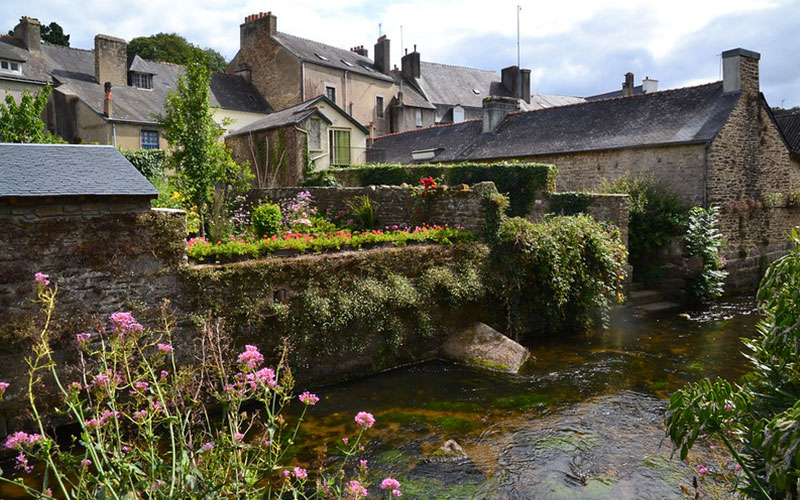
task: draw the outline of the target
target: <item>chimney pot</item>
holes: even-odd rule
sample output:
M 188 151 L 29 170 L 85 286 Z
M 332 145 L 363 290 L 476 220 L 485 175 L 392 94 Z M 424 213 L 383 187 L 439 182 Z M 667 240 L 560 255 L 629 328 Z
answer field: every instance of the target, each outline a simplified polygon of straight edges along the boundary
M 112 86 L 111 82 L 105 82 L 104 85 L 105 96 L 104 99 L 104 116 L 110 118 L 112 115 Z
M 760 54 L 756 52 L 741 48 L 737 48 L 722 52 L 723 68 L 723 93 L 740 91 L 750 93 L 759 93 L 759 66 Z

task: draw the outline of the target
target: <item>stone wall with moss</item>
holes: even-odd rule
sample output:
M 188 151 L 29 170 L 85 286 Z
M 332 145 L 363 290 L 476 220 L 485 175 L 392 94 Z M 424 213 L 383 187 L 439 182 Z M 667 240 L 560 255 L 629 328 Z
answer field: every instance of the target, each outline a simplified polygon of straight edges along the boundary
M 191 266 L 181 271 L 182 294 L 188 301 L 181 305 L 189 310 L 224 319 L 226 330 L 241 343 L 252 343 L 272 352 L 286 339 L 292 349 L 292 365 L 302 379 L 319 383 L 364 375 L 433 356 L 451 328 L 484 318 L 484 276 L 489 248 L 478 243 L 453 246 L 420 246 L 348 252 L 291 258 L 274 258 L 222 265 Z

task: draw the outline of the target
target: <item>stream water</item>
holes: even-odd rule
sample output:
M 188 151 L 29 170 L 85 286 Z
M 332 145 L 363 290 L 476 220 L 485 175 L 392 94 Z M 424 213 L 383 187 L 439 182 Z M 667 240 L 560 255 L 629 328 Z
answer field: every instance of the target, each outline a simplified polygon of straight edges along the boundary
M 737 379 L 748 370 L 740 337 L 753 335 L 758 318 L 753 299 L 737 299 L 715 304 L 711 309 L 681 317 L 678 313 L 638 317 L 625 309 L 617 314 L 609 330 L 588 335 L 539 339 L 528 342 L 533 358 L 518 375 L 495 374 L 436 361 L 407 367 L 318 391 L 322 399 L 310 414 L 305 427 L 309 434 L 333 443 L 352 427 L 353 414 L 361 410 L 371 411 L 377 419 L 364 452 L 371 468 L 384 477 L 391 474 L 402 482 L 404 498 L 433 499 L 655 499 L 686 498 L 679 484 L 691 485 L 698 464 L 722 460 L 711 444 L 700 444 L 687 463 L 672 455 L 670 440 L 664 438 L 663 416 L 668 395 L 685 383 L 707 376 Z M 435 452 L 450 438 L 460 443 L 468 458 L 446 459 Z M 716 496 L 730 499 L 734 494 L 723 491 Z M 701 490 L 709 477 L 702 476 Z

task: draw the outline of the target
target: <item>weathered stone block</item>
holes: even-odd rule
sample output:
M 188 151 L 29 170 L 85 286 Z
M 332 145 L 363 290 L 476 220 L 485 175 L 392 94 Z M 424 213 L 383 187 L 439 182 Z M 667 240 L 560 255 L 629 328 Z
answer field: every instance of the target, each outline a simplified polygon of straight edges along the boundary
M 442 355 L 448 359 L 493 370 L 516 373 L 528 358 L 529 354 L 528 350 L 519 344 L 490 327 L 482 323 L 476 323 L 451 335 L 441 348 Z

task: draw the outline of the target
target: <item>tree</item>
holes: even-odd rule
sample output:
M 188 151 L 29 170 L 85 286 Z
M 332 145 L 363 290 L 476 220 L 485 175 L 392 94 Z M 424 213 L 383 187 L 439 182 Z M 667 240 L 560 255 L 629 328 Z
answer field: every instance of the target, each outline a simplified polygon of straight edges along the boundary
M 127 50 L 129 56 L 138 55 L 144 59 L 186 65 L 195 60 L 201 60 L 211 71 L 224 71 L 227 66 L 225 59 L 220 53 L 210 48 L 202 49 L 188 42 L 184 37 L 174 33 L 160 33 L 146 37 L 136 37 L 129 42 Z
M 250 176 L 249 168 L 239 167 L 233 160 L 227 147 L 217 140 L 222 131 L 213 119 L 210 106 L 209 93 L 210 72 L 204 63 L 196 60 L 189 63 L 184 74 L 179 79 L 175 91 L 170 91 L 165 101 L 166 114 L 158 119 L 172 148 L 167 163 L 175 170 L 177 183 L 181 191 L 195 207 L 203 220 L 207 220 L 213 200 L 216 207 L 224 202 L 224 196 L 228 191 L 247 188 Z M 215 199 L 215 188 L 219 188 Z
M 48 25 L 41 25 L 41 39 L 55 45 L 59 45 L 69 47 L 70 45 L 69 41 L 70 35 L 64 33 L 63 29 L 57 22 L 52 22 Z
M 800 106 L 795 106 L 791 108 L 773 107 L 772 110 L 775 115 L 785 115 L 797 113 L 800 113 Z
M 47 104 L 52 88 L 48 85 L 33 95 L 27 90 L 24 91 L 18 104 L 10 93 L 6 94 L 4 103 L 0 103 L 0 142 L 27 143 L 55 143 L 63 141 L 49 133 L 41 116 Z

